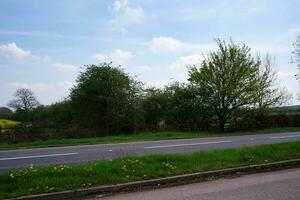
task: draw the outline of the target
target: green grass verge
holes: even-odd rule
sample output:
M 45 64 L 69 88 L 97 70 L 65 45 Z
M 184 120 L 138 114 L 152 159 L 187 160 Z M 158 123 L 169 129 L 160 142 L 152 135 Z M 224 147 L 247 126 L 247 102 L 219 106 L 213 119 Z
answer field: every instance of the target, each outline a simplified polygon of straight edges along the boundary
M 136 134 L 126 135 L 107 136 L 101 137 L 86 138 L 74 139 L 52 139 L 41 141 L 18 143 L 10 144 L 12 143 L 0 143 L 0 149 L 4 150 L 5 149 L 31 148 L 46 147 L 50 147 L 67 146 L 95 144 L 112 143 L 128 142 L 141 141 L 160 140 L 173 139 L 184 139 L 193 138 L 210 137 L 223 136 L 246 135 L 257 134 L 272 133 L 281 132 L 296 131 L 300 131 L 300 127 L 289 127 L 285 128 L 280 128 L 264 129 L 256 131 L 222 133 L 218 132 L 204 132 L 206 131 L 200 132 L 153 132 Z
M 29 168 L 3 173 L 0 174 L 0 199 L 35 194 L 59 191 L 75 189 L 86 187 L 127 182 L 182 174 L 196 172 L 240 166 L 252 164 L 257 164 L 290 159 L 300 158 L 300 142 L 290 142 L 288 143 L 272 144 L 253 147 L 246 147 L 234 149 L 207 151 L 199 152 L 188 154 L 154 155 L 149 155 L 137 157 L 129 157 L 107 161 L 99 161 L 86 164 L 74 165 L 70 166 L 60 165 L 45 167 L 33 168 Z

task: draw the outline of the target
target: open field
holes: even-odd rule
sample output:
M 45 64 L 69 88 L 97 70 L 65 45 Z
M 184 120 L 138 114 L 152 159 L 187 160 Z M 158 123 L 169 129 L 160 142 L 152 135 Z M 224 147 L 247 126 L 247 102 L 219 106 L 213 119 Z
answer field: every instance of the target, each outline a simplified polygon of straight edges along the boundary
M 8 128 L 16 126 L 16 124 L 19 122 L 15 121 L 6 119 L 0 119 L 0 127 L 4 128 Z
M 86 138 L 74 139 L 52 139 L 41 141 L 28 142 L 20 143 L 0 143 L 0 149 L 10 149 L 27 148 L 50 147 L 68 146 L 83 145 L 95 144 L 114 143 L 126 142 L 160 140 L 174 139 L 197 138 L 227 136 L 247 135 L 256 134 L 274 133 L 285 132 L 300 131 L 300 127 L 288 127 L 286 128 L 280 128 L 264 129 L 255 131 L 235 132 L 222 133 L 218 132 L 209 132 L 205 131 L 199 132 L 153 132 L 136 134 L 124 135 L 109 136 L 99 137 Z
M 0 174 L 0 199 L 33 194 L 66 190 L 92 186 L 128 182 L 137 180 L 150 179 L 188 173 L 205 171 L 209 170 L 263 163 L 298 158 L 300 158 L 300 142 L 291 142 L 289 143 L 272 144 L 253 147 L 246 147 L 234 149 L 208 151 L 185 154 L 155 155 L 150 155 L 137 157 L 129 157 L 108 161 L 100 161 L 84 164 L 68 166 L 64 165 L 60 165 L 36 168 L 27 168 Z

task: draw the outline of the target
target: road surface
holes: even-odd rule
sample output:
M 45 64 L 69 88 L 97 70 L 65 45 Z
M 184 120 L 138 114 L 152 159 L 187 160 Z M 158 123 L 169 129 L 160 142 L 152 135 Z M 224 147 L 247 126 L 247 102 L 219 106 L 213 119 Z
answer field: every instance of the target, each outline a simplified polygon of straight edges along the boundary
M 256 174 L 243 176 L 238 178 L 228 179 L 224 179 L 206 182 L 191 184 L 168 188 L 121 194 L 102 198 L 88 198 L 88 200 L 165 200 L 300 200 L 300 168 L 296 169 Z
M 256 145 L 300 140 L 300 132 L 290 132 L 286 133 L 266 134 L 254 135 L 236 136 L 218 137 L 206 138 L 188 139 L 168 140 L 137 142 L 113 144 L 84 145 L 78 146 L 42 148 L 29 149 L 9 150 L 0 151 L 0 171 L 6 171 L 12 169 L 24 167 L 57 164 L 71 164 L 87 162 L 106 159 L 106 160 L 131 155 L 159 154 L 176 153 L 182 153 L 205 150 L 230 148 L 246 146 L 252 146 Z

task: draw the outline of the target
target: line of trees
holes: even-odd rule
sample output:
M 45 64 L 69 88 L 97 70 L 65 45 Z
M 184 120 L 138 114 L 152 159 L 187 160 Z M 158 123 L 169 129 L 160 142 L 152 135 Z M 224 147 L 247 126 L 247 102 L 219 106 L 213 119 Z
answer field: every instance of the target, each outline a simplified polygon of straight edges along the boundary
M 227 43 L 221 40 L 216 40 L 218 48 L 205 56 L 202 62 L 188 67 L 188 83 L 173 82 L 161 89 L 157 88 L 144 88 L 143 83 L 131 76 L 119 67 L 115 67 L 110 63 L 102 63 L 98 65 L 87 65 L 77 78 L 75 86 L 71 90 L 69 97 L 65 101 L 46 106 L 39 105 L 33 94 L 29 91 L 25 92 L 21 90 L 16 93 L 16 98 L 9 105 L 17 110 L 16 115 L 19 120 L 27 121 L 36 126 L 47 127 L 60 133 L 68 129 L 68 136 L 74 136 L 79 133 L 96 135 L 121 134 L 164 129 L 181 130 L 208 130 L 217 129 L 222 131 L 242 129 L 259 128 L 263 126 L 261 121 L 268 116 L 268 110 L 273 106 L 280 105 L 288 100 L 289 96 L 287 92 L 276 85 L 276 75 L 272 58 L 268 55 L 264 58 L 252 56 L 250 48 L 244 44 L 231 41 Z M 29 94 L 29 104 L 22 101 L 20 94 Z

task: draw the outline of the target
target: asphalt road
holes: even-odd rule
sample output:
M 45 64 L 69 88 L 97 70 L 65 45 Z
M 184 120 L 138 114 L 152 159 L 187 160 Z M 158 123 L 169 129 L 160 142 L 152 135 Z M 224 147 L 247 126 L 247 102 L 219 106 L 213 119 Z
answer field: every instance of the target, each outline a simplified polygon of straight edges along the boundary
M 112 144 L 86 145 L 76 146 L 60 147 L 25 149 L 0 151 L 0 171 L 6 171 L 12 169 L 24 167 L 57 164 L 72 164 L 107 159 L 105 160 L 131 155 L 159 154 L 174 153 L 182 153 L 205 150 L 230 148 L 246 146 L 252 146 L 256 145 L 300 140 L 300 132 L 290 132 L 286 133 L 266 134 L 254 135 L 236 136 L 218 137 L 206 138 L 190 139 L 168 140 L 153 141 Z
M 102 198 L 89 198 L 89 200 L 154 200 L 152 199 L 159 200 L 300 200 L 300 168 L 296 169 L 256 174 L 243 176 L 238 178 L 228 179 L 224 179 L 213 181 L 191 184 L 168 188 L 121 194 Z

